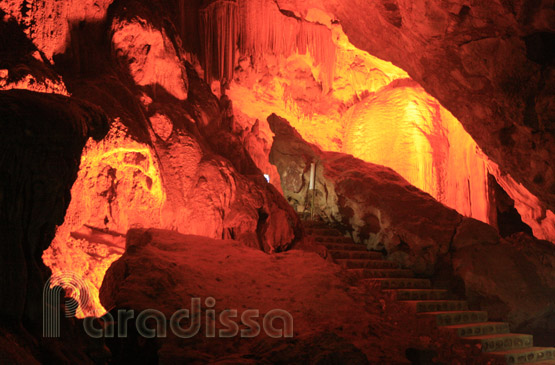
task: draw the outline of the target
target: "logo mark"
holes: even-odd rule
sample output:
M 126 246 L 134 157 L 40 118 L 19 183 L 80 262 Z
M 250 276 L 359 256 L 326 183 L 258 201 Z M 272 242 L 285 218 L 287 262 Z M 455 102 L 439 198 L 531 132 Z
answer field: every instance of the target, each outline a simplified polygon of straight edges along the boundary
M 53 275 L 48 279 L 43 288 L 43 337 L 60 337 L 60 332 L 61 312 L 63 307 L 66 318 L 71 318 L 75 316 L 79 308 L 87 308 L 90 303 L 90 292 L 89 285 L 78 275 L 72 272 L 62 272 Z

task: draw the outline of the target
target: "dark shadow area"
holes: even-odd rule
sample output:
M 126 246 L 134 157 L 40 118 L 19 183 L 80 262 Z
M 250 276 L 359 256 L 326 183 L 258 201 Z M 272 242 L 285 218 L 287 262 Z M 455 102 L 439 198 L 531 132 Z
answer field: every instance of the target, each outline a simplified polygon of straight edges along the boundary
M 436 351 L 431 350 L 411 348 L 408 348 L 405 353 L 408 360 L 414 365 L 424 365 L 439 364 L 433 360 L 437 355 Z
M 537 32 L 524 37 L 524 39 L 526 46 L 526 54 L 527 58 L 541 65 L 554 65 L 555 61 L 555 33 L 549 32 Z
M 38 81 L 43 81 L 47 78 L 58 81 L 59 79 L 58 75 L 53 71 L 49 62 L 43 54 L 39 52 L 31 40 L 27 38 L 24 28 L 13 19 L 6 21 L 0 21 L 0 69 L 8 69 L 7 82 L 9 83 L 18 81 L 30 74 Z M 5 19 L 6 14 L 0 9 L 0 19 Z
M 514 201 L 503 189 L 496 181 L 492 175 L 488 175 L 488 180 L 489 188 L 493 202 L 493 206 L 496 212 L 497 220 L 497 226 L 499 233 L 502 237 L 507 237 L 515 233 L 523 232 L 533 237 L 533 231 L 528 225 L 523 222 L 521 217 L 514 205 Z

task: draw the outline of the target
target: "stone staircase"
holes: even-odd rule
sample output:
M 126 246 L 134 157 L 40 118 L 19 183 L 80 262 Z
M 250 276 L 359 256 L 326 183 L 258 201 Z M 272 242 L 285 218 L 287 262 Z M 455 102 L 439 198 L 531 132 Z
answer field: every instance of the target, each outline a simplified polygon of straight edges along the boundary
M 326 247 L 333 260 L 362 282 L 366 282 L 379 287 L 393 298 L 405 304 L 419 317 L 433 322 L 442 329 L 453 332 L 464 342 L 480 346 L 483 352 L 501 362 L 505 361 L 508 364 L 555 364 L 555 348 L 534 347 L 532 335 L 510 333 L 509 323 L 488 321 L 488 312 L 469 309 L 466 300 L 453 299 L 448 290 L 432 288 L 430 280 L 423 278 L 415 278 L 412 271 L 399 268 L 398 264 L 385 260 L 381 252 L 368 251 L 365 246 L 353 242 L 351 238 L 343 236 L 340 231 L 320 222 L 305 222 L 307 233 L 314 238 L 315 242 Z

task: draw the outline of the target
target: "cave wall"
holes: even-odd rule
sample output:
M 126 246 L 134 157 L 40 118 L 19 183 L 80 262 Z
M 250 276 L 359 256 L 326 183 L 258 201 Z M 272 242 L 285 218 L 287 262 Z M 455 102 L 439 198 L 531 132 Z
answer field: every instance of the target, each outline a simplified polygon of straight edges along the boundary
M 425 0 L 414 1 L 388 0 L 369 2 L 336 0 L 328 1 L 313 1 L 278 0 L 281 9 L 294 11 L 298 16 L 309 16 L 314 8 L 323 10 L 332 18 L 338 20 L 354 45 L 374 55 L 389 61 L 402 68 L 459 119 L 464 127 L 488 156 L 499 165 L 504 174 L 509 174 L 540 199 L 544 208 L 555 209 L 554 125 L 555 115 L 555 70 L 553 66 L 555 12 L 551 1 L 504 1 L 470 2 L 465 0 L 440 2 Z
M 2 9 L 16 20 L 37 49 L 19 62 L 8 64 L 2 72 L 2 88 L 26 88 L 82 97 L 102 106 L 113 121 L 110 141 L 101 146 L 91 143 L 87 149 L 91 163 L 100 160 L 102 164 L 83 170 L 83 180 L 99 178 L 105 183 L 70 210 L 77 213 L 83 205 L 99 214 L 69 217 L 66 236 L 88 221 L 99 228 L 123 232 L 132 225 L 151 225 L 167 227 L 206 227 L 200 231 L 189 228 L 185 232 L 228 237 L 250 236 L 247 240 L 270 251 L 286 248 L 292 242 L 293 232 L 264 239 L 266 232 L 277 232 L 264 227 L 266 214 L 273 211 L 285 221 L 291 221 L 292 213 L 282 202 L 274 205 L 276 190 L 261 181 L 259 168 L 268 168 L 273 181 L 279 186 L 279 175 L 265 160 L 269 153 L 269 136 L 250 137 L 260 131 L 261 122 L 243 121 L 249 128 L 240 138 L 236 136 L 241 119 L 229 116 L 247 107 L 233 108 L 226 98 L 217 99 L 218 90 L 205 84 L 200 78 L 230 78 L 230 62 L 257 70 L 261 61 L 246 66 L 223 42 L 223 51 L 204 46 L 201 37 L 189 33 L 199 23 L 198 12 L 203 4 L 197 1 L 182 6 L 173 2 L 110 1 L 78 3 L 70 0 L 54 2 L 9 1 L 2 4 Z M 364 4 L 334 1 L 323 3 L 318 1 L 300 2 L 284 0 L 278 2 L 281 12 L 269 1 L 241 2 L 238 22 L 250 29 L 251 38 L 241 39 L 240 48 L 243 52 L 291 55 L 294 46 L 280 43 L 276 37 L 266 41 L 262 34 L 274 34 L 277 26 L 254 21 L 247 15 L 261 11 L 264 19 L 288 20 L 278 28 L 294 35 L 303 24 L 302 37 L 294 37 L 295 47 L 313 54 L 313 60 L 295 59 L 289 67 L 296 71 L 301 64 L 314 80 L 302 87 L 329 90 L 330 78 L 337 78 L 329 65 L 334 52 L 328 38 L 337 19 L 355 45 L 402 67 L 460 119 L 488 156 L 500 165 L 499 180 L 508 173 L 541 199 L 531 202 L 531 219 L 548 223 L 555 218 L 545 207 L 552 207 L 553 199 L 551 76 L 553 58 L 541 49 L 550 42 L 550 32 L 552 12 L 545 3 L 503 5 L 495 2 L 484 5 L 453 2 L 440 6 L 424 1 L 414 4 L 393 1 Z M 216 21 L 227 14 L 206 8 L 201 11 L 205 28 L 217 29 Z M 209 224 L 195 212 L 207 205 L 213 207 Z M 335 98 L 350 103 L 351 96 L 359 99 L 358 90 Z M 222 64 L 210 64 L 210 53 L 221 53 Z M 520 187 L 508 177 L 502 187 L 511 186 L 520 194 Z M 243 192 L 257 191 L 245 206 Z M 301 117 L 309 106 L 309 102 L 297 104 Z M 185 167 L 173 161 L 177 154 L 188 161 Z M 291 96 L 298 92 L 293 84 L 283 93 Z M 331 148 L 339 147 L 333 132 L 329 139 Z M 118 197 L 132 203 L 126 208 L 116 201 Z M 146 207 L 146 211 L 133 215 L 132 208 Z M 531 199 L 525 188 L 521 196 L 525 202 Z M 180 210 L 185 201 L 196 209 Z M 143 194 L 128 195 L 134 186 Z M 238 36 L 234 31 L 229 33 L 232 42 Z M 389 82 L 400 75 L 386 75 Z M 210 70 L 207 75 L 201 68 L 201 63 Z M 115 145 L 122 149 L 115 153 L 110 150 Z M 190 80 L 197 80 L 191 93 Z M 310 127 L 322 125 L 323 119 Z M 223 183 L 228 189 L 218 190 Z M 48 65 L 55 64 L 56 73 Z
M 350 153 L 367 161 L 383 164 L 393 168 L 418 187 L 423 189 L 440 201 L 464 214 L 487 222 L 493 212 L 488 210 L 487 171 L 495 177 L 516 203 L 517 210 L 537 237 L 553 241 L 555 217 L 542 197 L 537 198 L 526 184 L 522 185 L 519 177 L 512 177 L 512 172 L 489 157 L 488 152 L 476 147 L 474 141 L 459 124 L 458 120 L 438 102 L 415 83 L 414 91 L 419 95 L 417 99 L 430 99 L 428 103 L 413 102 L 408 95 L 390 101 L 385 108 L 387 113 L 380 113 L 373 105 L 381 101 L 372 94 L 382 92 L 384 86 L 395 84 L 394 79 L 407 78 L 405 72 L 356 48 L 343 32 L 341 19 L 326 11 L 328 4 L 323 5 L 316 2 L 283 2 L 285 7 L 278 9 L 276 3 L 265 1 L 238 1 L 236 7 L 224 2 L 213 3 L 200 11 L 214 23 L 216 19 L 227 22 L 229 27 L 200 26 L 201 36 L 210 37 L 218 47 L 204 47 L 202 64 L 213 71 L 207 75 L 208 80 L 221 79 L 212 83 L 212 88 L 217 94 L 225 92 L 232 100 L 238 123 L 246 136 L 244 140 L 259 167 L 269 174 L 272 182 L 279 183 L 274 170 L 266 161 L 269 140 L 265 117 L 273 112 L 287 118 L 305 138 L 325 149 Z M 378 120 L 388 126 L 403 118 L 408 120 L 407 139 L 414 139 L 419 150 L 412 154 L 400 147 L 412 142 L 398 144 L 391 155 L 377 153 L 368 147 L 378 133 L 368 134 L 360 133 L 366 124 L 379 125 Z M 275 34 L 286 34 L 287 44 L 297 44 L 297 54 L 281 43 Z M 367 113 L 368 117 L 353 120 L 345 109 L 350 107 L 358 111 L 354 113 L 359 115 Z M 394 50 L 405 58 L 410 58 L 412 49 L 399 47 Z M 257 8 L 257 17 L 245 17 L 245 10 Z M 541 152 L 546 162 L 546 174 L 551 175 L 548 154 Z M 322 62 L 322 53 L 329 60 L 335 59 L 335 67 L 330 67 L 328 62 Z M 229 65 L 234 59 L 237 66 L 231 79 Z M 321 29 L 312 35 L 302 28 Z M 234 54 L 230 51 L 235 43 L 240 54 Z M 312 56 L 311 47 L 322 51 Z M 223 66 L 227 71 L 219 70 L 215 65 Z M 416 163 L 406 164 L 411 159 Z
M 89 143 L 85 149 L 78 178 L 72 189 L 72 200 L 64 224 L 60 227 L 51 247 L 44 255 L 44 260 L 54 271 L 71 270 L 90 281 L 96 289 L 93 294 L 94 311 L 81 315 L 103 314 L 97 292 L 107 267 L 124 252 L 122 237 L 130 227 L 156 227 L 215 238 L 234 239 L 267 252 L 285 251 L 300 235 L 298 218 L 276 189 L 266 181 L 239 140 L 234 134 L 227 102 L 215 97 L 207 84 L 201 79 L 182 46 L 169 15 L 170 11 L 159 4 L 143 1 L 119 1 L 110 7 L 106 24 L 85 23 L 74 29 L 68 52 L 57 57 L 57 64 L 70 91 L 101 106 L 112 120 L 110 131 L 102 141 Z M 112 236 L 108 241 L 96 237 L 109 232 Z M 92 60 L 88 57 L 91 52 L 97 54 Z M 97 42 L 88 44 L 92 36 Z
M 5 89 L 16 88 L 69 95 L 87 100 L 101 108 L 110 119 L 110 130 L 101 141 L 89 140 L 84 150 L 77 179 L 71 190 L 72 199 L 63 223 L 59 220 L 56 237 L 43 258 L 55 273 L 70 270 L 89 280 L 98 290 L 106 268 L 123 253 L 123 238 L 130 227 L 158 227 L 217 238 L 230 238 L 267 252 L 286 250 L 300 235 L 299 219 L 277 190 L 266 181 L 239 139 L 234 134 L 229 103 L 216 97 L 203 79 L 196 57 L 187 52 L 178 34 L 183 29 L 171 2 L 129 1 L 80 3 L 69 1 L 27 3 L 18 1 L 2 3 L 2 9 L 7 15 L 2 25 L 15 40 L 5 40 L 6 58 L 2 60 L 1 86 Z M 82 315 L 102 314 L 97 293 L 93 293 L 94 311 Z M 197 18 L 198 12 L 184 15 L 189 19 Z
M 417 187 L 429 193 L 439 201 L 465 215 L 488 222 L 490 213 L 487 186 L 486 160 L 474 141 L 451 114 L 401 69 L 354 47 L 337 24 L 318 25 L 304 21 L 312 27 L 319 27 L 329 31 L 327 38 L 307 38 L 316 47 L 328 48 L 331 42 L 335 52 L 327 57 L 335 60 L 332 67 L 322 68 L 310 54 L 293 53 L 265 48 L 264 37 L 252 37 L 257 51 L 248 50 L 242 53 L 226 94 L 233 103 L 233 111 L 240 133 L 244 134 L 244 140 L 259 167 L 270 175 L 271 182 L 279 186 L 279 176 L 267 161 L 268 147 L 272 142 L 272 134 L 265 118 L 273 112 L 287 119 L 305 139 L 324 150 L 348 153 L 363 160 L 392 168 Z M 290 33 L 291 16 L 280 13 L 278 17 L 261 14 L 259 18 L 246 23 L 257 31 L 263 24 L 274 22 L 273 33 Z M 325 84 L 326 74 L 330 73 L 333 68 L 333 81 Z M 300 39 L 303 35 L 302 27 L 293 30 Z M 244 36 L 251 37 L 249 28 Z M 224 31 L 219 37 L 227 36 Z
M 341 152 L 350 154 L 365 161 L 390 167 L 416 187 L 428 193 L 440 202 L 466 216 L 490 223 L 490 202 L 487 181 L 487 161 L 474 141 L 464 130 L 457 120 L 433 98 L 426 93 L 417 83 L 409 79 L 404 79 L 393 82 L 376 93 L 354 105 L 345 113 L 346 135 Z
M 2 174 L 2 190 L 0 194 L 0 235 L 2 239 L 0 273 L 1 285 L 0 314 L 16 321 L 23 320 L 35 326 L 39 324 L 42 315 L 41 300 L 43 287 L 49 272 L 42 260 L 42 253 L 50 244 L 55 234 L 56 226 L 62 224 L 70 198 L 70 189 L 77 176 L 81 152 L 89 136 L 100 140 L 108 130 L 107 118 L 100 109 L 86 102 L 57 95 L 41 94 L 23 90 L 0 91 L 0 119 L 2 131 L 1 137 L 0 170 Z
M 1 3 L 1 9 L 18 22 L 8 21 L 2 12 L 1 34 L 0 89 L 25 89 L 67 96 L 44 95 L 21 91 L 1 91 L 3 189 L 1 233 L 7 244 L 2 245 L 2 314 L 36 323 L 39 316 L 38 299 L 47 271 L 40 257 L 52 241 L 56 225 L 61 225 L 70 200 L 69 189 L 77 177 L 67 217 L 47 261 L 63 251 L 63 261 L 50 260 L 52 267 L 89 271 L 90 278 L 98 283 L 115 254 L 87 236 L 88 225 L 106 235 L 119 236 L 133 226 L 159 226 L 213 237 L 238 239 L 269 252 L 289 249 L 299 235 L 299 220 L 275 188 L 265 182 L 260 170 L 270 152 L 267 136 L 251 138 L 252 144 L 267 143 L 264 147 L 245 148 L 246 140 L 260 129 L 260 123 L 246 121 L 249 131 L 238 137 L 238 121 L 226 96 L 219 98 L 218 83 L 207 86 L 198 56 L 202 56 L 201 37 L 194 33 L 201 2 L 151 1 L 38 1 L 12 0 Z M 553 135 L 553 54 L 553 12 L 548 2 L 488 3 L 409 1 L 356 2 L 279 0 L 283 12 L 268 9 L 275 1 L 246 2 L 253 6 L 245 13 L 270 12 L 268 18 L 280 19 L 286 13 L 291 33 L 307 25 L 302 37 L 295 37 L 295 46 L 314 53 L 314 59 L 296 58 L 289 67 L 311 73 L 308 84 L 292 85 L 284 94 L 293 95 L 306 88 L 329 90 L 331 49 L 327 29 L 300 22 L 301 17 L 331 27 L 337 17 L 353 44 L 402 67 L 457 117 L 485 152 L 500 168 L 496 175 L 505 191 L 523 193 L 519 204 L 530 202 L 531 218 L 541 223 L 555 218 L 546 208 L 554 208 Z M 443 228 L 427 222 L 433 233 L 427 235 L 417 230 L 421 220 L 402 227 L 408 216 L 386 216 L 384 205 L 361 208 L 357 198 L 344 200 L 358 178 L 368 184 L 373 180 L 352 174 L 350 183 L 339 176 L 355 161 L 332 153 L 326 156 L 337 168 L 326 176 L 341 181 L 336 192 L 331 184 L 323 202 L 332 197 L 330 216 L 349 217 L 362 239 L 375 247 L 383 238 L 384 248 L 421 273 L 431 273 L 437 260 L 449 251 L 448 242 L 461 252 L 471 246 L 456 225 L 462 219 L 385 168 L 376 168 L 378 177 L 394 176 L 404 193 L 412 192 L 449 222 Z M 457 262 L 458 275 L 473 285 L 469 295 L 482 296 L 497 289 L 478 286 L 467 267 L 474 259 L 469 250 Z M 260 53 L 271 51 L 287 55 L 295 50 L 292 44 L 279 44 L 276 34 Z M 221 52 L 232 61 L 208 68 L 219 77 L 227 77 L 235 56 L 229 49 Z M 256 31 L 273 32 L 273 27 L 254 28 L 255 40 L 240 47 L 255 53 L 263 39 Z M 335 97 L 347 104 L 361 97 L 356 90 Z M 308 160 L 300 159 L 289 165 L 303 176 Z M 482 261 L 475 269 L 487 279 L 489 261 Z M 299 117 L 310 108 L 311 100 L 297 103 Z M 513 250 L 506 266 L 512 270 L 519 260 Z M 219 17 L 206 14 L 205 22 L 216 28 Z M 534 268 L 542 254 L 533 253 L 527 268 Z M 77 173 L 81 150 L 87 142 L 81 172 Z M 548 269 L 539 276 L 550 285 Z M 102 108 L 103 112 L 79 100 L 84 99 Z M 325 117 L 310 127 L 314 128 L 325 124 Z M 332 137 L 328 138 L 332 147 L 341 145 Z M 386 83 L 400 75 L 385 75 Z M 524 244 L 537 245 L 537 241 L 525 239 Z M 315 7 L 334 14 L 314 12 Z M 543 285 L 530 287 L 540 293 Z M 252 161 L 253 152 L 263 152 Z M 389 230 L 380 233 L 384 222 Z M 519 317 L 521 324 L 530 319 Z
M 344 70 L 331 67 L 330 62 L 350 50 L 337 48 L 327 39 L 337 24 L 341 25 L 354 45 L 401 67 L 458 118 L 494 165 L 490 171 L 516 202 L 517 209 L 538 237 L 553 240 L 553 190 L 555 186 L 553 167 L 553 59 L 550 51 L 553 39 L 553 10 L 546 1 L 537 2 L 471 4 L 460 0 L 440 4 L 424 1 L 414 3 L 391 1 L 363 4 L 335 1 L 240 1 L 235 12 L 224 5 L 200 1 L 180 2 L 167 0 L 145 8 L 146 13 L 161 13 L 163 8 L 174 9 L 165 15 L 165 22 L 175 24 L 167 37 L 180 45 L 181 53 L 178 58 L 189 61 L 200 75 L 211 81 L 218 77 L 223 79 L 212 84 L 212 91 L 220 96 L 221 87 L 230 85 L 231 62 L 243 70 L 249 69 L 245 56 L 251 59 L 258 75 L 263 75 L 266 67 L 275 67 L 261 54 L 272 53 L 280 57 L 290 55 L 296 46 L 300 51 L 312 54 L 307 67 L 317 83 L 306 83 L 306 77 L 294 76 L 289 89 L 282 90 L 280 105 L 274 105 L 260 118 L 255 132 L 247 130 L 242 142 L 256 162 L 279 188 L 279 176 L 266 160 L 269 148 L 266 127 L 261 126 L 270 113 L 285 111 L 298 117 L 298 124 L 304 123 L 308 134 L 326 130 L 328 135 L 320 138 L 332 150 L 341 150 L 344 125 L 331 121 L 340 118 L 341 100 L 349 107 L 348 97 L 363 97 L 353 80 L 344 84 Z M 74 42 L 76 30 L 85 23 L 102 23 L 112 1 L 78 3 L 69 0 L 52 3 L 15 1 L 3 3 L 2 8 L 26 27 L 26 32 L 42 53 L 38 56 L 50 61 L 62 54 L 86 52 L 88 42 Z M 234 93 L 233 85 L 229 92 L 232 99 L 243 105 L 233 107 L 242 128 L 255 126 L 252 114 L 246 93 Z M 332 98 L 317 101 L 319 110 L 314 110 L 315 101 L 296 97 L 295 87 L 330 89 L 331 83 L 338 83 Z M 469 207 L 459 209 L 460 197 L 441 200 L 441 195 L 428 191 L 441 201 L 468 215 Z M 289 47 L 271 35 L 279 33 L 292 35 Z M 161 84 L 176 81 L 173 72 L 156 78 Z M 137 83 L 144 85 L 152 75 L 137 74 Z M 230 31 L 214 24 L 229 19 Z M 355 74 L 360 63 L 356 59 L 348 65 Z M 258 87 L 247 72 L 248 81 L 241 86 Z M 171 63 L 159 59 L 165 66 L 162 74 L 172 70 Z M 284 84 L 278 82 L 273 85 L 278 95 Z M 473 217 L 481 219 L 489 215 L 483 210 Z M 82 67 L 74 56 L 71 68 Z M 233 41 L 241 54 L 231 52 Z M 261 102 L 270 96 L 264 93 L 256 100 Z M 308 61 L 296 60 L 293 66 L 297 67 Z M 68 19 L 59 25 L 54 19 Z M 212 40 L 206 38 L 206 28 L 212 36 Z M 86 56 L 96 58 L 96 54 L 89 52 Z M 248 114 L 250 121 L 238 116 Z M 170 48 L 164 45 L 163 52 L 170 52 Z M 175 90 L 183 99 L 184 91 Z M 473 194 L 485 194 L 478 188 Z M 385 75 L 389 80 L 399 76 Z M 205 74 L 203 67 L 212 70 Z M 162 38 L 155 44 L 164 44 Z

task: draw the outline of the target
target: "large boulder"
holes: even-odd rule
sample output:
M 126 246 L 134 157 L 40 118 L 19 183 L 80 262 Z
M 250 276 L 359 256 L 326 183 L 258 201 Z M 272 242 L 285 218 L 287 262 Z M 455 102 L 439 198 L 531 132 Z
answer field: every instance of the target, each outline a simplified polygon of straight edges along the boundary
M 346 154 L 330 152 L 322 152 L 318 148 L 303 141 L 299 134 L 283 119 L 273 115 L 268 120 L 275 136 L 269 160 L 277 166 L 280 173 L 283 191 L 289 202 L 300 210 L 311 205 L 312 192 L 308 190 L 311 163 L 316 163 L 316 172 L 314 200 L 315 212 L 327 220 L 342 223 L 352 228 L 355 241 L 366 244 L 368 248 L 378 250 L 385 249 L 391 258 L 400 261 L 403 265 L 423 274 L 432 274 L 439 257 L 448 252 L 453 235 L 462 218 L 457 212 L 439 203 L 429 195 L 417 189 L 395 172 L 389 168 L 365 162 Z
M 365 311 L 355 315 L 357 303 L 345 293 L 341 280 L 337 277 L 338 267 L 319 258 L 316 254 L 296 250 L 274 255 L 269 255 L 243 246 L 234 241 L 224 241 L 154 229 L 138 229 L 127 232 L 126 253 L 107 270 L 100 292 L 102 303 L 106 308 L 123 309 L 133 309 L 136 314 L 147 309 L 154 309 L 163 313 L 168 321 L 175 311 L 185 308 L 194 310 L 192 299 L 197 298 L 202 302 L 199 317 L 202 324 L 199 334 L 188 339 L 178 339 L 170 333 L 167 339 L 158 339 L 157 352 L 161 361 L 172 361 L 178 358 L 189 358 L 192 362 L 196 356 L 208 361 L 231 356 L 247 355 L 244 351 L 251 352 L 250 356 L 266 359 L 276 356 L 293 359 L 302 355 L 306 360 L 316 357 L 348 356 L 360 363 L 367 363 L 366 356 L 352 344 L 353 336 L 349 331 L 362 331 L 364 326 L 356 325 L 355 316 L 371 316 Z M 242 313 L 249 309 L 256 309 L 260 313 L 254 320 L 262 324 L 262 318 L 273 309 L 284 310 L 291 314 L 294 339 L 283 338 L 274 341 L 263 332 L 255 339 L 242 338 L 239 344 L 232 338 L 206 338 L 205 322 L 210 308 L 215 311 L 217 320 L 223 310 L 238 310 L 238 316 L 235 320 L 242 329 L 246 327 L 240 324 Z M 216 320 L 217 332 L 222 328 L 222 324 Z M 347 324 L 345 330 L 338 330 L 337 326 Z M 182 327 L 187 328 L 187 320 L 183 320 Z M 122 354 L 122 358 L 130 358 L 131 354 Z M 281 349 L 295 349 L 284 353 Z M 212 297 L 214 304 L 208 304 Z
M 110 346 L 116 362 L 143 361 L 150 358 L 166 363 L 186 361 L 190 363 L 215 363 L 220 362 L 248 364 L 271 363 L 293 363 L 332 364 L 348 362 L 356 364 L 377 363 L 406 363 L 405 352 L 407 348 L 452 349 L 453 338 L 441 334 L 435 327 L 417 321 L 416 316 L 407 307 L 388 298 L 377 288 L 349 285 L 349 279 L 342 274 L 339 266 L 324 260 L 314 253 L 296 250 L 269 255 L 233 241 L 218 240 L 157 229 L 134 229 L 127 232 L 126 251 L 107 271 L 100 291 L 102 303 L 116 320 L 119 310 L 134 310 L 134 318 L 127 321 L 128 335 L 124 338 L 113 338 Z M 167 337 L 146 339 L 138 335 L 136 318 L 147 309 L 160 311 L 168 322 Z M 237 316 L 229 319 L 239 325 L 238 329 L 247 329 L 251 324 L 243 323 L 241 317 L 248 310 L 258 310 L 258 315 L 253 320 L 261 325 L 261 333 L 253 339 L 238 335 L 225 338 L 219 334 L 220 329 L 233 327 L 222 322 L 222 312 L 237 310 Z M 270 338 L 263 326 L 263 318 L 273 309 L 285 310 L 292 316 L 293 337 Z M 199 311 L 180 321 L 180 328 L 190 328 L 192 318 L 199 318 L 201 325 L 199 332 L 189 338 L 177 338 L 169 325 L 170 317 L 179 309 L 195 310 L 192 303 L 193 297 L 199 300 Z M 441 350 L 452 353 L 439 359 L 449 363 L 455 358 L 473 359 L 466 349 L 455 354 L 450 351 Z M 215 318 L 215 337 L 206 337 L 209 318 Z M 281 321 L 275 320 L 275 327 L 284 328 Z M 154 323 L 146 325 L 154 329 Z

